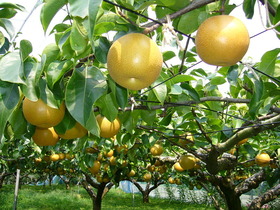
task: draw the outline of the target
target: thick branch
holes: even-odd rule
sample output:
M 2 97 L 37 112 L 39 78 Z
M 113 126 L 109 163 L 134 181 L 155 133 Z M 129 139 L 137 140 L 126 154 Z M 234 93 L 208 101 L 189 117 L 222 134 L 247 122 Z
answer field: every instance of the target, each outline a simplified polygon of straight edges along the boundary
M 197 1 L 193 1 L 186 7 L 169 15 L 171 19 L 174 19 L 186 13 L 201 7 L 210 3 L 214 2 L 216 0 L 195 0 Z M 154 22 L 143 25 L 142 27 L 146 28 L 146 30 L 145 30 L 147 33 L 156 29 L 160 26 L 162 25 Z M 161 19 L 159 19 L 158 22 L 162 23 L 166 23 L 167 21 L 166 17 Z
M 102 196 L 102 200 L 103 198 L 109 191 L 114 185 L 114 183 L 110 182 L 111 183 L 107 184 L 104 190 Z
M 159 186 L 165 183 L 163 180 L 156 180 L 155 184 L 150 188 L 149 189 L 148 191 L 150 192 L 157 188 Z
M 262 206 L 270 201 L 271 201 L 277 198 L 280 194 L 280 184 L 277 185 L 266 192 L 260 196 L 254 199 L 248 209 L 250 210 L 254 210 L 261 209 Z
M 96 189 L 98 189 L 99 185 L 98 183 L 94 182 L 88 174 L 83 172 L 83 173 L 85 177 L 85 179 L 87 182 L 88 183 L 93 187 Z
M 252 176 L 248 178 L 241 183 L 235 188 L 235 192 L 237 195 L 241 195 L 249 191 L 258 187 L 261 182 L 265 181 L 265 174 L 264 170 L 262 170 Z
M 136 186 L 139 191 L 143 194 L 144 190 L 145 191 L 142 187 L 136 180 L 132 179 L 128 180 L 130 181 Z
M 84 180 L 83 179 L 81 183 L 83 187 L 87 192 L 92 200 L 94 200 L 96 197 L 96 195 L 92 188 L 88 183 L 88 182 Z
M 225 142 L 222 143 L 218 145 L 218 151 L 221 153 L 228 151 L 230 149 L 240 141 L 246 138 L 247 138 L 258 135 L 260 133 L 266 130 L 269 130 L 274 128 L 280 125 L 279 123 L 280 121 L 280 115 L 277 115 L 277 116 L 258 124 L 258 125 L 242 129 L 236 133 Z
M 236 156 L 226 153 L 223 153 L 222 157 L 218 159 L 217 163 L 218 167 L 217 166 L 218 171 L 227 170 L 234 168 L 237 164 L 237 161 Z

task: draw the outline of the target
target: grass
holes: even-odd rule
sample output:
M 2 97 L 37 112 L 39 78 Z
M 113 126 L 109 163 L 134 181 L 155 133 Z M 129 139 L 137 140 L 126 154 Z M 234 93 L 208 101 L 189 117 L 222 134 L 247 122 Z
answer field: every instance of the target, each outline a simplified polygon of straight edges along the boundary
M 22 186 L 19 191 L 18 204 L 17 209 L 20 210 L 59 210 L 87 210 L 92 209 L 92 203 L 86 191 L 81 187 L 77 186 L 73 187 L 69 190 L 65 190 L 64 186 L 45 186 L 47 187 L 39 186 Z M 102 203 L 102 209 L 105 210 L 131 209 L 135 210 L 139 209 L 146 210 L 163 209 L 167 210 L 186 209 L 190 210 L 197 209 L 215 209 L 210 207 L 199 205 L 182 203 L 179 201 L 166 199 L 150 198 L 150 203 L 146 204 L 142 204 L 142 196 L 139 194 L 134 194 L 134 199 L 132 194 L 122 192 L 122 190 L 113 188 L 105 197 Z M 13 208 L 14 192 L 14 186 L 4 186 L 0 191 L 0 210 L 9 210 Z

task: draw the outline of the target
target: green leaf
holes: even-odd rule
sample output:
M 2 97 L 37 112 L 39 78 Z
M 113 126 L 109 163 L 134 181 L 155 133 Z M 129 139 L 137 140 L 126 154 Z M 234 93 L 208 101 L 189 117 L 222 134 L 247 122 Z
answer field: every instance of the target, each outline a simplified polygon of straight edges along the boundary
M 35 87 L 39 82 L 39 80 L 41 76 L 41 65 L 35 59 L 29 58 L 24 62 L 23 67 L 23 71 L 24 77 L 26 82 L 25 85 L 21 86 L 23 93 L 23 94 L 31 100 L 37 100 L 37 99 L 39 95 L 39 89 Z
M 210 80 L 210 83 L 213 85 L 220 85 L 226 83 L 226 81 L 224 77 L 220 76 L 217 76 L 213 78 Z
M 141 110 L 141 116 L 142 120 L 144 120 L 148 125 L 152 125 L 156 119 L 156 110 Z
M 101 35 L 110 31 L 114 29 L 115 27 L 115 23 L 111 22 L 103 22 L 96 24 L 94 32 L 95 37 L 96 36 L 101 36 Z
M 76 55 L 78 55 L 84 52 L 88 44 L 88 39 L 84 26 L 82 25 L 82 21 L 77 18 L 75 18 L 73 22 L 73 23 L 70 36 L 70 42 L 71 48 L 75 51 Z
M 177 55 L 172 51 L 165 51 L 167 52 L 163 52 L 163 60 L 166 61 L 171 59 Z
M 5 40 L 3 44 L 0 48 L 0 54 L 4 54 L 9 50 L 10 44 L 9 40 L 5 37 L 4 36 L 4 40 Z
M 5 43 L 5 37 L 1 31 L 0 32 L 0 48 L 2 48 Z
M 32 51 L 32 45 L 30 41 L 26 40 L 21 40 L 20 43 L 20 53 L 22 61 L 23 62 L 24 62 Z
M 66 30 L 60 38 L 58 43 L 59 49 L 60 47 L 61 54 L 64 58 L 69 59 L 73 58 L 75 54 L 75 53 L 72 48 L 70 42 L 70 36 L 71 32 L 70 28 Z
M 177 0 L 178 1 L 162 0 L 158 0 L 156 1 L 157 3 L 158 4 L 171 9 L 174 10 L 178 10 L 183 8 L 187 6 L 190 2 L 190 0 L 179 1 Z
M 22 78 L 22 64 L 19 52 L 14 52 L 6 54 L 4 57 L 1 58 L 0 63 L 0 80 L 1 80 L 14 83 L 23 84 L 24 84 L 24 81 L 20 78 Z
M 256 0 L 244 0 L 243 5 L 243 11 L 245 12 L 246 18 L 251 19 L 253 17 L 254 13 L 254 8 Z
M 89 34 L 88 32 L 90 42 L 92 43 L 93 50 L 94 52 L 94 44 L 93 46 L 94 41 L 93 37 L 96 21 L 97 15 L 101 6 L 101 5 L 103 1 L 101 0 L 89 0 L 88 5 L 89 22 Z
M 8 8 L 4 8 L 0 10 L 0 18 L 5 18 L 9 19 L 15 16 L 17 12 L 18 11 L 16 11 L 13 9 Z
M 163 117 L 161 121 L 158 123 L 161 125 L 167 126 L 171 123 L 172 119 L 173 112 L 168 113 L 167 115 Z
M 277 60 L 275 66 L 275 70 L 273 75 L 275 76 L 273 77 L 280 77 L 280 60 Z
M 159 19 L 164 17 L 168 14 L 170 14 L 174 12 L 174 11 L 168 8 L 160 6 L 156 6 L 156 9 L 155 10 L 157 18 Z
M 75 119 L 77 121 L 86 128 L 93 134 L 99 136 L 99 132 L 98 127 L 93 111 L 93 106 L 96 101 L 104 94 L 105 94 L 107 90 L 107 86 L 106 79 L 100 70 L 95 67 L 87 67 L 85 68 L 75 69 L 72 75 L 66 88 L 65 99 L 67 108 L 70 113 Z
M 275 72 L 275 68 L 276 60 L 280 52 L 280 48 L 276 48 L 276 49 L 269 51 L 264 54 L 261 59 L 260 67 L 259 67 L 261 71 L 262 71 L 269 75 L 274 76 L 278 76 L 276 75 L 280 73 L 276 71 Z
M 19 92 L 17 84 L 13 84 L 6 82 L 0 81 L 0 111 L 1 109 L 0 116 L 0 140 L 2 139 L 5 128 L 8 120 L 13 111 L 17 104 L 19 100 Z
M 45 78 L 40 78 L 38 86 L 39 86 L 39 98 L 43 100 L 48 106 L 55 108 L 59 108 L 60 105 L 62 101 L 62 97 L 58 98 L 57 94 L 56 96 L 55 93 L 56 92 L 52 92 L 47 85 Z
M 189 75 L 177 75 L 177 76 L 171 79 L 172 83 L 176 84 L 178 83 L 185 82 L 193 80 L 197 80 L 195 78 Z
M 181 17 L 178 24 L 178 30 L 187 34 L 193 33 L 193 32 L 197 30 L 200 24 L 207 16 L 204 15 L 205 12 L 203 12 L 199 9 L 198 9 L 191 11 L 181 16 Z M 203 17 L 202 19 L 200 18 Z
M 60 50 L 58 46 L 54 43 L 52 43 L 48 45 L 43 49 L 42 56 L 46 55 L 45 56 L 44 69 L 48 67 L 50 63 L 56 60 L 59 56 Z
M 67 2 L 67 0 L 45 0 L 45 2 L 41 10 L 40 17 L 41 23 L 45 32 L 46 32 L 47 29 L 49 25 L 53 18 L 56 14 Z
M 181 86 L 182 88 L 186 90 L 191 97 L 196 101 L 200 101 L 200 99 L 199 95 L 194 88 L 189 85 L 189 84 L 185 82 L 186 83 L 182 83 Z
M 251 100 L 249 104 L 249 112 L 250 116 L 254 119 L 257 114 L 258 114 L 258 110 L 259 110 L 263 102 L 263 100 L 261 100 L 264 92 L 264 89 L 262 80 L 259 80 L 255 78 L 250 79 L 254 82 L 254 92 Z
M 16 108 L 12 114 L 9 119 L 9 123 L 11 124 L 14 134 L 16 138 L 21 138 L 22 136 L 23 135 L 27 133 L 27 122 L 24 117 L 23 114 L 22 109 L 18 108 L 17 109 Z
M 66 110 L 63 120 L 56 126 L 55 127 L 55 131 L 59 134 L 63 134 L 67 131 L 66 130 L 70 129 L 75 126 L 76 122 L 76 121 L 70 114 L 67 110 Z
M 103 37 L 99 37 L 95 42 L 94 40 L 95 54 L 96 58 L 99 62 L 104 63 L 108 62 L 107 61 L 107 55 L 110 47 L 110 43 L 107 38 Z
M 0 3 L 0 8 L 7 8 L 14 9 L 22 11 L 25 9 L 24 7 L 18 4 L 9 3 L 7 2 L 2 2 L 4 3 Z
M 88 15 L 88 10 L 89 0 L 83 0 L 83 2 L 75 0 L 69 0 L 70 10 L 70 14 L 75 17 L 79 17 L 84 18 Z
M 47 82 L 50 87 L 53 88 L 56 82 L 58 82 L 65 73 L 73 67 L 73 62 L 70 60 L 67 60 L 63 61 L 58 61 L 52 62 L 49 66 L 47 70 Z
M 155 95 L 160 103 L 163 104 L 167 95 L 167 88 L 165 83 L 162 83 L 164 80 L 162 76 L 161 76 L 152 84 L 154 84 L 154 88 L 152 89 Z
M 1 20 L 0 18 L 0 27 L 4 28 L 9 35 L 10 37 L 10 39 L 12 39 L 14 35 L 14 28 L 11 21 L 7 19 L 2 18 Z
M 134 131 L 136 127 L 138 122 L 139 122 L 139 117 L 141 113 L 141 111 L 139 110 L 134 110 L 130 112 L 124 112 L 120 117 L 121 120 L 122 118 L 123 125 L 125 128 L 129 133 L 133 133 L 133 131 Z
M 238 70 L 238 66 L 236 65 L 231 66 L 228 70 L 227 75 L 227 80 L 231 83 L 235 84 L 237 82 L 239 74 Z
M 104 95 L 97 100 L 96 104 L 100 109 L 101 114 L 105 116 L 108 120 L 112 122 L 114 120 L 115 120 L 118 114 L 118 111 L 116 101 L 114 100 L 113 93 L 108 94 Z
M 125 88 L 117 84 L 116 85 L 115 93 L 118 105 L 123 109 L 127 106 L 128 102 L 128 90 Z

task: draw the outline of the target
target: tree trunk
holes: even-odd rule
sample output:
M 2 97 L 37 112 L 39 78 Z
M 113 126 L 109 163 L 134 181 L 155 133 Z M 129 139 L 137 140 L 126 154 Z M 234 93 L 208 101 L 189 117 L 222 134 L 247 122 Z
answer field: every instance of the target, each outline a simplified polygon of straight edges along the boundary
M 1 174 L 0 179 L 0 190 L 2 188 L 5 176 L 2 176 Z
M 53 185 L 52 184 L 53 175 L 52 177 L 52 175 L 49 175 L 48 180 L 49 178 L 49 186 Z
M 223 192 L 226 203 L 227 206 L 229 210 L 242 210 L 241 202 L 240 197 L 239 195 L 236 195 L 235 190 L 228 186 L 220 186 L 221 191 Z
M 102 198 L 103 193 L 106 186 L 106 183 L 100 183 L 100 184 L 97 190 L 97 194 L 95 199 L 94 201 L 93 210 L 101 210 Z
M 143 203 L 149 203 L 149 191 L 143 191 L 142 194 L 143 199 Z

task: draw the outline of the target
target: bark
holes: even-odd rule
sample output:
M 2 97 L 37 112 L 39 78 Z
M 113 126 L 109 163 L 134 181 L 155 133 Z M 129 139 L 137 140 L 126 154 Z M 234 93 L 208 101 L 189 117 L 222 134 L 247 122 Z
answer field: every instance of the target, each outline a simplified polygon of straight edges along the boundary
M 235 193 L 234 188 L 230 187 L 231 186 L 227 186 L 223 184 L 219 186 L 224 195 L 224 196 L 226 203 L 227 206 L 229 210 L 242 210 L 241 202 L 240 197 L 240 196 Z
M 85 177 L 85 180 L 82 181 L 83 188 L 85 189 L 91 198 L 93 203 L 93 210 L 101 210 L 101 206 L 103 197 L 105 196 L 114 184 L 112 183 L 105 182 L 99 183 L 97 183 L 93 180 L 91 178 L 88 174 L 84 173 L 83 173 Z M 93 189 L 94 187 L 97 191 L 97 193 L 96 194 Z
M 96 197 L 94 201 L 94 203 L 93 210 L 101 210 L 102 199 L 103 197 L 103 193 L 107 183 L 100 183 L 97 189 L 97 192 Z
M 248 178 L 238 185 L 237 185 L 235 189 L 235 193 L 240 196 L 241 195 L 247 192 L 248 192 L 253 189 L 257 188 L 261 182 L 265 181 L 265 177 L 266 178 L 264 170 L 261 171 Z
M 174 19 L 186 13 L 201 7 L 210 3 L 214 2 L 216 0 L 195 0 L 197 1 L 193 1 L 186 7 L 169 15 L 171 19 Z M 156 29 L 164 23 L 168 22 L 167 21 L 167 18 L 162 18 L 157 21 L 157 23 L 153 22 L 154 23 L 149 23 L 142 26 L 142 27 L 146 28 L 145 32 L 143 33 L 148 33 L 155 30 Z
M 240 210 L 242 209 L 240 197 L 238 194 L 236 194 L 234 190 L 236 186 L 235 186 L 233 181 L 230 179 L 226 177 L 218 176 L 213 176 L 213 175 L 209 177 L 208 174 L 206 178 L 203 174 L 202 175 L 201 173 L 199 178 L 201 182 L 209 182 L 216 188 L 218 192 L 221 196 L 225 202 L 226 206 L 226 209 L 231 210 Z
M 277 185 L 266 192 L 260 196 L 254 199 L 251 203 L 248 209 L 249 210 L 257 210 L 261 209 L 262 206 L 270 201 L 271 201 L 279 197 L 280 193 L 280 184 Z
M 211 198 L 213 202 L 213 204 L 216 210 L 224 210 L 221 206 L 218 200 L 215 196 L 210 193 L 210 195 L 209 195 Z M 205 183 L 200 183 L 204 189 L 208 192 L 211 192 L 207 186 L 208 185 L 203 184 Z
M 109 184 L 107 184 L 104 190 L 102 196 L 102 200 L 104 197 L 114 185 L 111 181 Z
M 54 176 L 50 175 L 48 177 L 49 182 L 49 186 L 53 185 L 52 184 L 52 181 L 53 177 Z
M 65 183 L 66 189 L 67 190 L 71 189 L 70 188 L 70 184 L 71 180 L 72 177 L 68 178 L 70 179 L 64 178 L 61 176 L 59 176 L 61 180 Z
M 240 141 L 246 138 L 247 138 L 258 135 L 260 133 L 266 130 L 269 130 L 279 126 L 280 116 L 280 115 L 276 115 L 278 116 L 272 117 L 272 118 L 258 123 L 253 126 L 245 128 L 237 132 L 225 142 L 222 143 L 218 145 L 218 149 L 217 150 L 221 153 L 225 152 L 232 148 Z
M 135 185 L 140 192 L 141 192 L 142 196 L 143 200 L 142 198 L 143 203 L 149 203 L 149 196 L 150 192 L 151 192 L 155 189 L 162 184 L 164 184 L 164 181 L 156 180 L 153 186 L 151 188 L 150 185 L 152 183 L 148 182 L 146 185 L 145 189 L 142 188 L 142 187 L 136 180 L 132 179 L 133 180 L 128 180 L 130 181 Z
M 0 190 L 2 188 L 4 181 L 4 179 L 8 176 L 12 175 L 12 173 L 6 173 L 5 171 L 1 173 L 0 176 Z
M 90 197 L 93 201 L 93 203 L 96 197 L 96 195 L 90 184 L 89 184 L 84 180 L 83 179 L 81 183 L 83 187 L 85 190 L 86 190 Z

